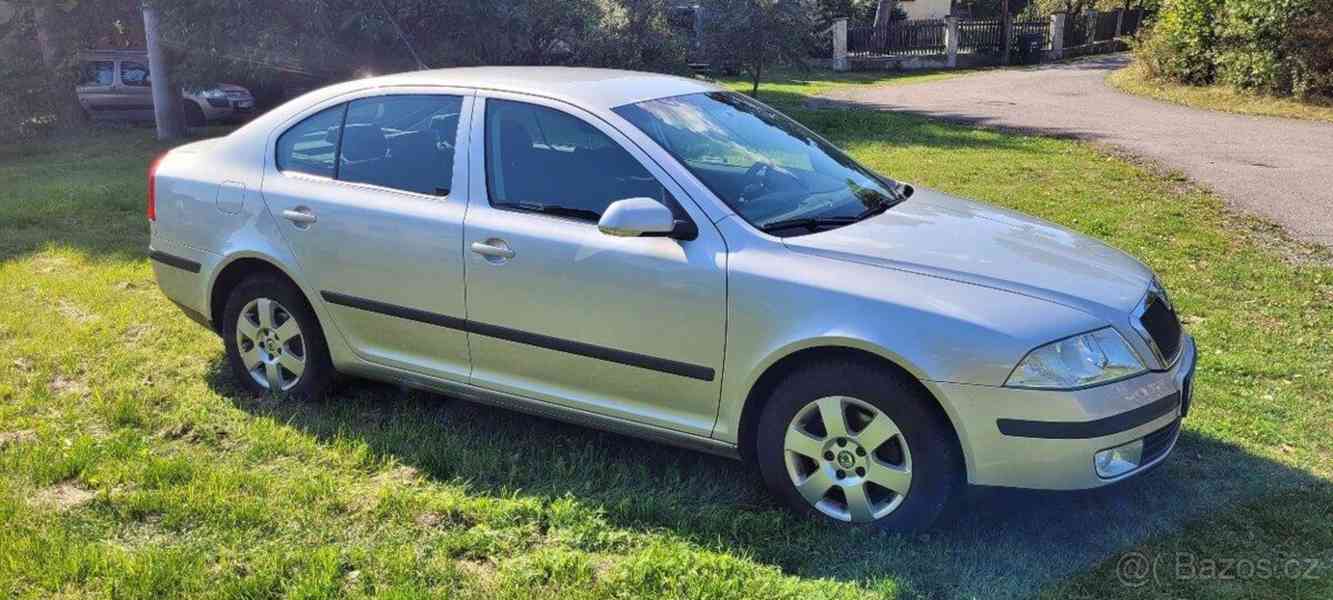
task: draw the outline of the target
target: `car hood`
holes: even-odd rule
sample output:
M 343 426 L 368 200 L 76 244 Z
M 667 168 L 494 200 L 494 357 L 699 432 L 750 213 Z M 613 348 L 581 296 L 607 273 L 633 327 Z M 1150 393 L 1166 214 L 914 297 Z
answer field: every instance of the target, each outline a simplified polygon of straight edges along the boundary
M 879 265 L 1014 292 L 1054 302 L 1107 318 L 1133 310 L 1142 298 L 1154 275 L 1150 269 L 1134 258 L 1099 241 L 1022 213 L 965 200 L 920 187 L 910 198 L 881 215 L 838 229 L 783 239 L 789 249 L 837 259 Z

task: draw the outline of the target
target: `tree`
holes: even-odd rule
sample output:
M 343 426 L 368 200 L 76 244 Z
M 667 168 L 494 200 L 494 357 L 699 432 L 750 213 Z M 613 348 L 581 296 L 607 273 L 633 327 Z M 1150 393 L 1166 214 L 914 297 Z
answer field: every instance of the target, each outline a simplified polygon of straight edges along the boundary
M 887 27 L 893 19 L 894 12 L 897 4 L 896 0 L 877 0 L 874 22 L 874 26 L 877 28 Z
M 704 8 L 704 28 L 705 45 L 715 65 L 736 65 L 748 73 L 752 82 L 752 95 L 757 95 L 759 83 L 765 70 L 777 63 L 783 62 L 804 67 L 811 34 L 816 30 L 817 8 L 807 0 L 709 0 L 701 3 Z
M 58 128 L 65 129 L 74 128 L 85 121 L 85 116 L 76 94 L 77 78 L 77 47 L 71 35 L 72 31 L 69 15 L 80 4 L 76 2 L 60 3 L 53 0 L 32 0 L 28 3 L 31 10 L 34 36 L 44 71 L 49 104 L 55 111 L 55 123 Z
M 157 135 L 159 140 L 172 140 L 184 137 L 186 133 L 181 104 L 182 100 L 179 87 L 175 86 L 172 80 L 170 67 L 161 44 L 158 13 L 153 3 L 145 0 L 142 5 L 145 39 L 147 49 Z
M 838 18 L 847 18 L 852 23 L 857 23 L 861 24 L 873 22 L 880 0 L 818 0 L 819 7 L 823 23 L 827 23 Z

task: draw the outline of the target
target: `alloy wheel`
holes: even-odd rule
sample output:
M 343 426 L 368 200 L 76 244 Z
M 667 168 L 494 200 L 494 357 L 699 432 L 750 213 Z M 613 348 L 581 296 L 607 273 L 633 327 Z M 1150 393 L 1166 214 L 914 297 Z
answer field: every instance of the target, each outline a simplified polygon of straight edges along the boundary
M 306 366 L 306 352 L 305 339 L 298 322 L 289 310 L 277 301 L 261 297 L 251 301 L 240 311 L 236 329 L 236 341 L 242 363 L 253 379 L 261 386 L 270 391 L 289 391 L 299 383 Z
M 848 396 L 831 396 L 814 400 L 799 410 L 787 427 L 784 440 L 784 456 L 788 474 L 798 493 L 815 509 L 828 516 L 841 521 L 864 523 L 882 518 L 897 509 L 909 491 L 912 480 L 912 459 L 906 440 L 896 423 L 883 412 L 866 402 Z

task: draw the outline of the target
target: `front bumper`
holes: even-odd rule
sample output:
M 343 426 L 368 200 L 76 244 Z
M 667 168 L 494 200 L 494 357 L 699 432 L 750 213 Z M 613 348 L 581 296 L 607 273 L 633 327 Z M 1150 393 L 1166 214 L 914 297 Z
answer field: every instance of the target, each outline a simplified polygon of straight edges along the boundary
M 250 117 L 255 113 L 255 104 L 253 99 L 241 100 L 224 98 L 217 99 L 216 103 L 207 100 L 198 102 L 207 120 L 212 121 Z
M 1060 490 L 1097 488 L 1133 476 L 1159 464 L 1172 450 L 1179 434 L 1179 421 L 1188 412 L 1197 357 L 1194 339 L 1186 334 L 1178 359 L 1170 369 L 1092 388 L 1070 391 L 1046 391 L 947 383 L 934 384 L 947 399 L 965 451 L 970 483 L 980 485 Z M 1113 478 L 1099 478 L 1094 466 L 1095 453 L 1144 438 L 1144 461 L 1136 468 Z

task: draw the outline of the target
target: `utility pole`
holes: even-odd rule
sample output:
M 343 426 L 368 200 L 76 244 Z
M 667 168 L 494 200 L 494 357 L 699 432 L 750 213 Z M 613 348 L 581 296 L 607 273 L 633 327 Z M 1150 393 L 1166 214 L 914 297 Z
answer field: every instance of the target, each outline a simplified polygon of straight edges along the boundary
M 186 133 L 183 116 L 181 109 L 179 91 L 172 87 L 168 65 L 160 42 L 158 10 L 148 1 L 142 2 L 142 9 L 150 75 L 150 80 L 158 140 L 173 140 L 185 137 Z
M 1011 41 L 1011 23 L 1009 5 L 1009 0 L 1002 0 L 1001 6 L 1002 16 L 1003 47 L 1002 64 L 1006 65 L 1010 65 Z

